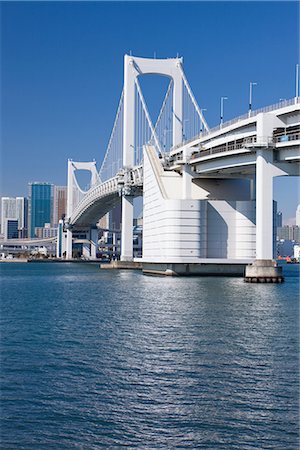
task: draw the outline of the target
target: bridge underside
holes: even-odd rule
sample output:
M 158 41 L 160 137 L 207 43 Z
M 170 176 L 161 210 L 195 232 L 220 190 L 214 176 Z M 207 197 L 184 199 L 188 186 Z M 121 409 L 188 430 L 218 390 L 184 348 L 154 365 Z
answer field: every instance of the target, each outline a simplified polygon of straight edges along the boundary
M 73 225 L 75 228 L 80 227 L 95 226 L 101 218 L 121 202 L 121 198 L 118 193 L 114 193 L 106 196 L 97 200 L 89 205 L 83 212 Z

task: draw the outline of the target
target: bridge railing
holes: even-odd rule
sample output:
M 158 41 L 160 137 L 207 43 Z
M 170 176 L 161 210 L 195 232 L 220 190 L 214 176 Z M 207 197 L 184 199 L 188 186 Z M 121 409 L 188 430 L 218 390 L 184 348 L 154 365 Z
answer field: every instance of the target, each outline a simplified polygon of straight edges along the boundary
M 299 131 L 294 133 L 288 134 L 283 134 L 274 138 L 274 140 L 276 143 L 287 142 L 296 140 L 300 140 L 300 133 Z
M 265 113 L 279 109 L 285 107 L 300 103 L 300 97 L 296 97 L 291 99 L 281 101 L 271 105 L 254 110 L 249 114 L 249 112 L 230 120 L 218 125 L 213 128 L 211 128 L 209 132 L 204 132 L 199 136 L 204 136 L 211 133 L 215 131 L 221 130 L 221 129 L 241 121 L 250 118 L 254 117 L 260 113 Z
M 252 136 L 245 138 L 241 140 L 229 142 L 217 147 L 207 149 L 203 148 L 198 151 L 193 153 L 191 157 L 191 160 L 201 157 L 220 153 L 238 150 L 245 148 L 249 149 L 261 146 L 266 147 L 274 147 L 277 143 L 286 142 L 297 140 L 300 140 L 300 131 L 294 133 L 280 136 L 276 137 L 271 136 L 263 137 Z M 174 159 L 171 159 L 174 163 L 182 158 L 180 155 L 174 155 Z M 179 156 L 176 159 L 175 156 Z
M 113 177 L 99 184 L 93 186 L 86 194 L 83 198 L 78 204 L 74 210 L 71 216 L 67 221 L 68 223 L 73 224 L 88 207 L 96 200 L 107 196 L 112 194 L 121 195 L 123 190 L 130 194 L 131 188 L 139 188 L 142 186 L 143 172 L 142 166 L 138 165 L 129 170 L 120 169 L 117 174 Z
M 275 142 L 274 138 L 271 136 L 263 137 L 251 136 L 246 138 L 234 141 L 228 142 L 222 145 L 218 146 L 214 148 L 210 148 L 206 149 L 204 148 L 192 154 L 191 160 L 204 156 L 233 151 L 247 148 L 260 147 L 258 146 L 269 147 L 273 147 Z

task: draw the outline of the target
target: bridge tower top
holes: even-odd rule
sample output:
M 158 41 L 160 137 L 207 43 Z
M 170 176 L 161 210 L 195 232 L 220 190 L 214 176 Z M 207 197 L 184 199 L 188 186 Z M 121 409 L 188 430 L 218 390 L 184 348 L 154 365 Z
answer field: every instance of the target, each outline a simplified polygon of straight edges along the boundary
M 96 161 L 88 162 L 76 162 L 70 159 L 68 161 L 68 186 L 67 193 L 68 191 L 67 206 L 67 217 L 71 217 L 72 214 L 75 207 L 83 197 L 86 192 L 81 189 L 76 178 L 76 171 L 81 170 L 90 172 L 91 177 L 90 182 L 90 186 L 93 186 L 99 182 L 99 175 L 97 171 L 96 165 Z
M 156 74 L 166 76 L 172 79 L 174 84 L 173 93 L 173 145 L 177 145 L 182 141 L 183 93 L 183 85 L 182 70 L 181 66 L 184 58 L 161 59 L 143 58 L 125 54 L 124 59 L 124 129 L 123 152 L 123 165 L 126 167 L 132 167 L 134 163 L 134 156 L 133 152 L 134 144 L 134 134 L 135 100 L 134 102 L 135 90 L 135 86 L 138 77 L 147 74 Z

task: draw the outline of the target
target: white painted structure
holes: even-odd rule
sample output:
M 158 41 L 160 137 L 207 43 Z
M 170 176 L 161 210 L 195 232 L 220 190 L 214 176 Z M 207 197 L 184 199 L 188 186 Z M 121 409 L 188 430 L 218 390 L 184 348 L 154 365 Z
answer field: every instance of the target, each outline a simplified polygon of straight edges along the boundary
M 198 182 L 197 177 L 201 180 L 213 180 L 218 184 L 225 180 L 239 179 L 250 180 L 253 187 L 252 198 L 255 198 L 255 207 L 256 211 L 254 223 L 256 227 L 255 258 L 261 260 L 270 260 L 273 256 L 273 178 L 277 176 L 300 175 L 300 106 L 299 98 L 266 109 L 266 111 L 253 112 L 250 117 L 242 117 L 202 135 L 191 141 L 172 150 L 170 154 L 171 168 L 181 171 L 180 166 L 185 164 L 184 154 L 189 153 L 188 163 L 194 172 L 194 182 Z M 218 191 L 215 183 L 213 195 L 219 198 L 222 193 Z
M 296 226 L 300 227 L 300 205 L 299 203 L 296 211 Z
M 163 263 L 202 263 L 211 260 L 234 260 L 238 259 L 245 263 L 255 258 L 255 202 L 248 199 L 250 190 L 237 180 L 223 182 L 219 194 L 220 200 L 208 200 L 208 190 L 211 180 L 204 187 L 191 181 L 190 195 L 186 197 L 184 187 L 185 180 L 180 174 L 173 171 L 165 171 L 153 147 L 146 147 L 144 158 L 144 208 L 143 231 L 143 258 L 144 262 Z
M 121 258 L 125 261 L 132 260 L 132 239 L 133 197 L 141 194 L 143 184 L 144 208 L 143 239 L 143 261 L 149 263 L 222 263 L 239 262 L 244 264 L 255 259 L 270 261 L 273 257 L 273 177 L 278 176 L 299 175 L 300 153 L 300 99 L 296 98 L 258 111 L 253 111 L 210 130 L 196 102 L 183 72 L 181 59 L 152 60 L 125 55 L 124 65 L 124 87 L 107 152 L 98 176 L 95 163 L 75 163 L 69 161 L 68 202 L 67 258 L 72 258 L 72 228 L 92 226 L 122 198 L 122 239 Z M 172 79 L 157 124 L 152 124 L 137 78 L 148 73 L 163 74 Z M 187 134 L 184 128 L 187 97 L 190 102 L 199 125 L 199 131 L 186 140 Z M 91 188 L 86 192 L 79 189 L 74 172 L 79 169 L 89 170 L 91 174 Z M 171 129 L 157 133 L 169 100 L 171 104 Z M 172 148 L 162 156 L 162 135 L 166 137 L 166 131 L 172 131 Z M 147 129 L 140 141 L 136 138 L 138 128 Z M 139 150 L 144 145 L 144 162 Z M 133 106 L 140 101 L 139 113 Z M 136 121 L 142 113 L 143 124 Z
M 124 114 L 123 153 L 123 167 L 127 169 L 133 168 L 134 164 L 135 134 L 135 84 L 140 94 L 140 87 L 138 83 L 138 77 L 148 74 L 156 74 L 169 77 L 173 82 L 173 111 L 172 118 L 173 124 L 172 128 L 173 134 L 173 146 L 182 143 L 183 125 L 183 85 L 184 75 L 182 69 L 182 58 L 168 59 L 155 59 L 141 58 L 125 55 L 124 62 Z M 125 261 L 132 260 L 133 255 L 132 250 L 133 230 L 132 226 L 133 222 L 133 205 L 132 196 L 122 195 L 122 221 L 121 258 Z M 205 120 L 199 110 L 202 120 L 207 128 Z M 148 113 L 146 108 L 146 114 Z M 151 123 L 149 119 L 150 127 Z
M 5 219 L 12 218 L 17 218 L 16 213 L 16 198 L 12 197 L 2 197 L 1 200 L 1 234 L 5 234 Z

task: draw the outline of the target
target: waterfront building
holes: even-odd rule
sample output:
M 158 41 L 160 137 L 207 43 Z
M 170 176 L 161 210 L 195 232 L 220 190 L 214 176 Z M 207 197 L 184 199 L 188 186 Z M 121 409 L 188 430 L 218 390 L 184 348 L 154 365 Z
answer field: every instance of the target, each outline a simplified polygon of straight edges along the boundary
M 276 251 L 277 257 L 291 257 L 293 254 L 293 250 L 295 243 L 295 241 L 291 240 L 282 240 L 284 239 L 277 241 L 276 247 Z
M 300 204 L 299 204 L 296 211 L 296 226 L 300 227 Z
M 28 202 L 27 198 L 23 197 L 2 197 L 1 202 L 1 234 L 5 234 L 6 223 L 6 219 L 18 219 L 18 233 L 19 237 L 27 237 L 27 229 L 28 207 Z
M 5 225 L 6 227 L 5 219 L 12 218 L 16 218 L 16 199 L 12 197 L 2 197 L 1 200 L 1 234 L 5 234 Z
M 277 212 L 276 217 L 276 228 L 282 227 L 282 212 L 278 211 L 280 212 Z
M 67 194 L 67 187 L 65 186 L 54 186 L 53 205 L 53 219 L 52 224 L 57 227 L 59 222 L 59 220 L 64 218 L 66 214 Z
M 18 220 L 18 234 L 20 238 L 25 238 L 27 237 L 28 229 L 28 199 L 24 197 L 16 197 L 16 217 Z
M 121 223 L 122 217 L 121 208 L 121 204 L 120 204 L 115 207 L 109 212 L 109 227 L 110 229 L 119 230 L 121 229 Z
M 44 227 L 46 223 L 51 223 L 52 210 L 53 194 L 53 185 L 49 183 L 32 182 L 34 183 L 29 183 L 29 228 L 30 238 L 35 237 L 35 228 L 40 227 Z
M 46 222 L 44 227 L 36 227 L 35 230 L 35 236 L 38 238 L 43 239 L 55 237 L 57 236 L 58 228 L 56 227 L 51 227 L 51 224 Z
M 293 255 L 295 259 L 299 261 L 300 259 L 300 246 L 299 244 L 295 244 L 297 245 L 294 245 L 293 250 L 294 250 L 294 254 Z
M 133 251 L 134 257 L 142 257 L 142 251 L 143 233 L 143 228 L 141 224 L 139 223 L 139 219 L 134 219 L 133 236 Z
M 18 219 L 12 218 L 5 218 L 4 221 L 4 238 L 5 240 L 12 239 L 17 239 L 18 237 Z
M 285 226 L 277 228 L 277 236 L 278 240 L 288 240 L 300 242 L 300 227 L 296 225 L 291 226 L 285 225 Z

